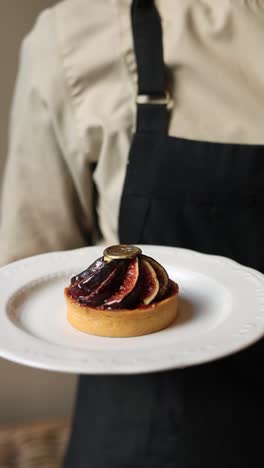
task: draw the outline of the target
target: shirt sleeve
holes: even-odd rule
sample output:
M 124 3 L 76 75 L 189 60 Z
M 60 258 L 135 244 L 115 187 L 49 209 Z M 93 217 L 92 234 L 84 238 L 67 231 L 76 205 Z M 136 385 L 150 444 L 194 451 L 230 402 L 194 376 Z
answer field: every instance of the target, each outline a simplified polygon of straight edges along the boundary
M 56 67 L 53 62 L 42 63 L 48 53 L 42 55 L 41 45 L 39 48 L 34 34 L 25 40 L 21 49 L 19 70 L 15 90 L 11 116 L 9 146 L 1 200 L 0 245 L 0 265 L 28 256 L 50 251 L 78 248 L 89 244 L 93 227 L 92 187 L 88 188 L 90 195 L 86 201 L 86 219 L 84 215 L 68 162 L 70 154 L 64 155 L 69 149 L 63 140 L 60 130 L 60 122 L 65 122 L 65 116 L 63 110 L 65 95 L 56 84 Z M 55 76 L 50 94 L 43 92 L 45 76 Z M 92 186 L 89 170 L 86 174 L 86 184 Z

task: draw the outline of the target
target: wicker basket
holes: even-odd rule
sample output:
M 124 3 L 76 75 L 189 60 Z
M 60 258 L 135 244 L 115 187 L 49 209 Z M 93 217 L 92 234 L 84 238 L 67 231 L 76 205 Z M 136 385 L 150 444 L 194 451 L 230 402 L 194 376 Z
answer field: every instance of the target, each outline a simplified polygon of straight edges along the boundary
M 10 426 L 3 428 L 0 427 L 0 468 L 60 468 L 70 431 L 70 419 L 62 419 L 64 420 L 42 422 L 30 424 Z

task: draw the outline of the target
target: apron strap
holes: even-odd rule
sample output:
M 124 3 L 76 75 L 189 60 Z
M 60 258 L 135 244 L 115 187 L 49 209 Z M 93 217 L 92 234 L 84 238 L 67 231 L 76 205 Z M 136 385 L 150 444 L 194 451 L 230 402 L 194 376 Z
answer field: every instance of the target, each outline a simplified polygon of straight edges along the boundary
M 137 132 L 155 132 L 162 133 L 167 132 L 168 110 L 170 100 L 166 91 L 165 68 L 163 57 L 162 30 L 160 17 L 155 5 L 154 0 L 133 0 L 131 12 L 132 28 L 134 43 L 135 54 L 137 63 L 138 77 L 137 118 Z

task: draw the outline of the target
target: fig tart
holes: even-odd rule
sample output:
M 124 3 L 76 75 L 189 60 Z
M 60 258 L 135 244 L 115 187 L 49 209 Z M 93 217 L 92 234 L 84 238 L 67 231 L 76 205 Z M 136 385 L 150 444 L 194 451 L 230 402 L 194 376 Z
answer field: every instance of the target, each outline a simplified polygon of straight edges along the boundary
M 177 313 L 178 293 L 179 289 L 177 284 L 169 278 L 165 269 L 153 258 L 143 255 L 141 249 L 135 246 L 122 244 L 109 247 L 104 251 L 103 256 L 99 258 L 85 270 L 71 279 L 71 283 L 64 291 L 67 307 L 67 317 L 72 326 L 83 332 L 96 335 L 110 337 L 128 337 L 144 335 L 158 331 L 167 327 L 175 320 Z

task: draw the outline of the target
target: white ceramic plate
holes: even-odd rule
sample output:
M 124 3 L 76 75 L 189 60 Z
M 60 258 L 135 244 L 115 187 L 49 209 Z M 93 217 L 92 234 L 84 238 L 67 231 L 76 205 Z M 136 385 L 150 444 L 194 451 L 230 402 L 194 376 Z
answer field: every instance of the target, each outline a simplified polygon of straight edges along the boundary
M 76 373 L 113 374 L 150 372 L 193 365 L 213 360 L 235 352 L 255 342 L 263 336 L 264 328 L 264 276 L 255 271 L 223 257 L 211 256 L 183 249 L 155 246 L 141 246 L 144 253 L 155 258 L 164 265 L 170 276 L 180 285 L 180 306 L 178 320 L 168 329 L 147 336 L 132 338 L 103 338 L 85 334 L 76 330 L 67 322 L 63 291 L 71 276 L 81 271 L 102 255 L 102 247 L 90 247 L 73 251 L 45 254 L 16 262 L 0 269 L 0 356 L 15 362 L 39 368 Z

